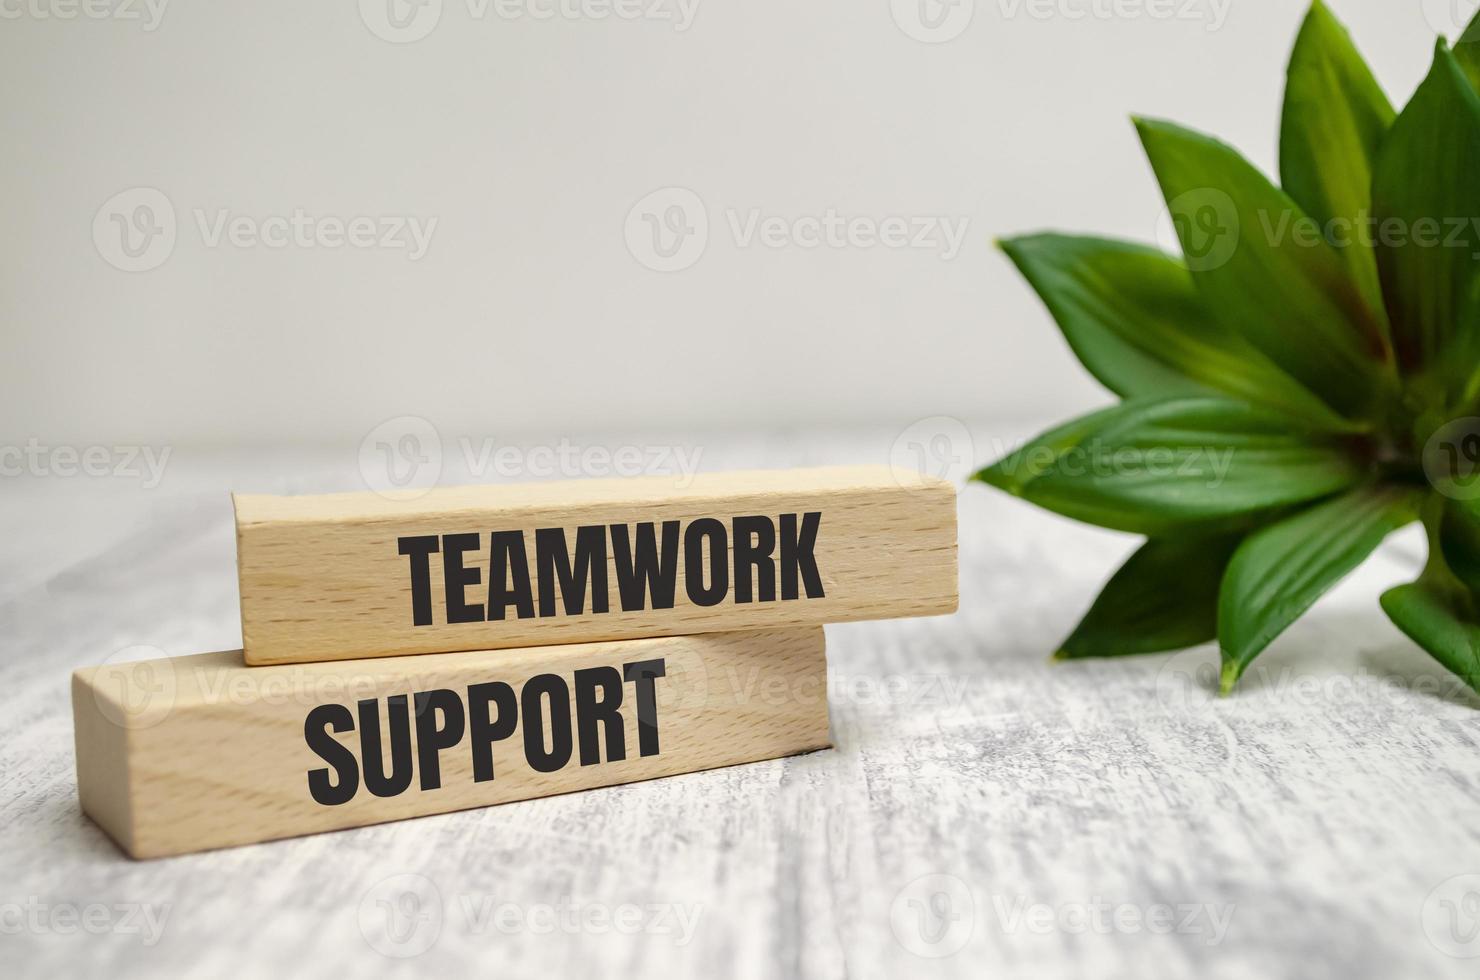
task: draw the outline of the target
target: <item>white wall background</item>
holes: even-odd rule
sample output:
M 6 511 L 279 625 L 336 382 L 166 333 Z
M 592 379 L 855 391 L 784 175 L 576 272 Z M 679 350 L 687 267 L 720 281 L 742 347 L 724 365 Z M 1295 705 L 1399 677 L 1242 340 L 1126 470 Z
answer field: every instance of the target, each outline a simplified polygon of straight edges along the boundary
M 252 1 L 126 0 L 0 0 L 0 443 L 146 441 L 206 446 L 355 440 L 386 417 L 416 413 L 448 431 L 587 431 L 626 427 L 767 427 L 1062 414 L 1103 398 L 1072 361 L 1039 305 L 990 245 L 994 236 L 1049 227 L 1153 238 L 1160 202 L 1126 117 L 1131 112 L 1172 117 L 1220 134 L 1272 168 L 1284 67 L 1305 0 L 1171 0 L 1172 20 L 1120 0 L 959 0 L 948 15 L 972 19 L 947 43 L 921 43 L 896 23 L 918 14 L 915 0 L 698 0 L 686 31 L 670 20 L 510 17 L 559 2 L 603 11 L 613 0 Z M 961 250 L 772 246 L 737 240 L 731 219 L 824 216 L 830 209 L 847 218 L 944 216 L 969 223 Z M 1398 102 L 1418 83 L 1451 0 L 1332 0 Z M 215 223 L 235 217 L 268 234 L 297 212 L 316 220 L 436 219 L 424 257 L 399 248 L 211 243 Z M 640 198 L 667 186 L 692 190 L 709 218 L 707 248 L 690 268 L 664 273 L 645 267 L 627 246 L 627 217 Z M 157 228 L 174 215 L 175 242 L 157 236 L 132 273 L 112 213 L 131 218 L 140 187 L 162 191 Z M 398 8 L 425 37 L 402 44 L 385 18 Z

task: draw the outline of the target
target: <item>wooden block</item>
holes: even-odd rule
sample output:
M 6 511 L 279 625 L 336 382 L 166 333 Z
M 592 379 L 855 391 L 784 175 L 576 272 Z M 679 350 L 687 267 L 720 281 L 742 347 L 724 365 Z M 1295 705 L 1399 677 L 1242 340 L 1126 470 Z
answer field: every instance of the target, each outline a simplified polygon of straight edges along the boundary
M 410 501 L 369 493 L 293 497 L 235 496 L 243 644 L 249 664 L 269 664 L 687 634 L 950 613 L 958 602 L 955 489 L 947 483 L 876 466 L 739 473 L 695 477 L 686 487 L 667 477 L 434 489 Z
M 829 746 L 823 630 L 815 627 L 333 663 L 248 668 L 238 651 L 80 669 L 72 677 L 79 793 L 83 809 L 134 858 L 165 856 L 557 794 L 796 754 Z

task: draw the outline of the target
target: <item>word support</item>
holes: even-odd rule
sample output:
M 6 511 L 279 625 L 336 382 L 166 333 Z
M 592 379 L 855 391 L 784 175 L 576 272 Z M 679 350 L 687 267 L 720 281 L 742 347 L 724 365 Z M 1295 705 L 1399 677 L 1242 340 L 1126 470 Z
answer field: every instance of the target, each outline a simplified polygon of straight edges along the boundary
M 79 795 L 84 811 L 135 858 L 179 854 L 589 789 L 813 751 L 829 745 L 824 638 L 820 626 L 333 663 L 249 667 L 239 651 L 102 665 L 75 672 L 72 690 Z M 793 694 L 778 698 L 758 698 L 726 680 L 730 668 Z M 311 703 L 280 696 L 287 683 L 317 694 Z
M 578 669 L 574 673 L 574 711 L 571 707 L 572 687 L 559 673 L 543 673 L 529 679 L 518 694 L 506 681 L 472 684 L 461 692 L 443 688 L 389 696 L 382 711 L 380 699 L 361 700 L 353 712 L 346 704 L 323 704 L 310 711 L 304 723 L 305 744 L 329 766 L 307 772 L 308 793 L 321 805 L 338 806 L 353 800 L 361 785 L 377 798 L 395 797 L 407 792 L 418 769 L 420 791 L 428 792 L 442 787 L 441 753 L 466 743 L 474 783 L 495 780 L 493 743 L 509 738 L 522 727 L 523 757 L 531 770 L 543 773 L 557 772 L 570 763 L 577 743 L 581 767 L 622 761 L 627 758 L 623 705 L 625 684 L 633 685 L 640 757 L 655 756 L 660 750 L 655 682 L 666 674 L 663 659 Z M 359 752 L 336 739 L 334 735 L 355 731 L 359 727 Z M 415 749 L 413 753 L 411 703 L 414 699 Z

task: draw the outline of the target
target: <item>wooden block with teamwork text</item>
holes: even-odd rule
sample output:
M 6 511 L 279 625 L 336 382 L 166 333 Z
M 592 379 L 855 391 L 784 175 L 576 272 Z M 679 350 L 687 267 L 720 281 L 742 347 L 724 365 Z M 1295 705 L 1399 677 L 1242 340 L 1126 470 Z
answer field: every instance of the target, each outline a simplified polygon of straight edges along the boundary
M 237 652 L 108 665 L 75 671 L 72 686 L 79 793 L 84 810 L 133 857 L 173 855 L 594 788 L 802 753 L 829 746 L 823 630 L 813 627 L 360 661 L 248 667 Z
M 958 601 L 955 489 L 948 483 L 885 467 L 850 467 L 701 475 L 684 484 L 667 477 L 432 489 L 411 500 L 366 493 L 289 497 L 238 494 L 235 499 L 243 645 L 247 663 L 259 665 L 689 634 L 953 613 Z

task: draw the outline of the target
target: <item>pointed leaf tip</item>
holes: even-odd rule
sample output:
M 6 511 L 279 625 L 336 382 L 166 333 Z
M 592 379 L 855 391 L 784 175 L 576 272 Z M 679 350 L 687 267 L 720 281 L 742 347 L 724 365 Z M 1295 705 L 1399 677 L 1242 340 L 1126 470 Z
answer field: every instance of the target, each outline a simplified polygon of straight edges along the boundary
M 1453 596 L 1446 595 L 1441 584 L 1427 574 L 1417 582 L 1392 589 L 1381 597 L 1381 606 L 1395 626 L 1473 690 L 1480 694 L 1480 625 L 1474 621 L 1471 610 L 1459 608 Z
M 1321 228 L 1336 228 L 1338 220 L 1357 228 L 1370 208 L 1373 171 L 1383 140 L 1397 114 L 1345 26 L 1322 5 L 1313 5 L 1301 27 L 1288 66 L 1280 136 L 1280 167 L 1283 189 Z M 1373 248 L 1357 240 L 1337 250 L 1342 263 L 1371 313 L 1384 348 L 1391 343 Z
M 1191 649 L 1216 638 L 1219 584 L 1240 538 L 1236 535 L 1212 536 L 1178 535 L 1146 541 L 1105 585 L 1093 605 L 1062 645 L 1062 656 L 1071 659 L 1118 657 Z
M 1390 533 L 1418 519 L 1417 495 L 1405 489 L 1364 487 L 1316 505 L 1250 536 L 1234 555 L 1222 583 L 1217 627 L 1225 661 L 1234 665 L 1240 674 L 1277 638 L 1326 593 L 1368 558 Z
M 1020 496 L 1021 490 L 1020 483 L 1005 472 L 1003 466 L 1004 460 L 986 467 L 972 475 L 971 480 L 975 482 L 980 482 L 1015 496 Z
M 1208 308 L 1256 349 L 1343 415 L 1358 420 L 1373 418 L 1395 382 L 1387 355 L 1384 325 L 1358 289 L 1353 289 L 1339 252 L 1322 238 L 1313 248 L 1302 245 L 1291 231 L 1312 221 L 1303 209 L 1234 148 L 1208 135 L 1176 126 L 1143 129 L 1143 141 L 1200 293 Z
M 1450 353 L 1470 297 L 1468 291 L 1480 269 L 1480 258 L 1469 248 L 1423 248 L 1416 242 L 1416 231 L 1428 224 L 1447 229 L 1456 218 L 1480 214 L 1480 189 L 1472 178 L 1480 164 L 1480 98 L 1441 38 L 1431 70 L 1386 135 L 1375 167 L 1372 188 L 1372 215 L 1378 227 L 1396 226 L 1412 230 L 1415 240 L 1377 241 L 1376 256 L 1400 367 L 1411 376 L 1438 364 L 1440 373 L 1451 374 L 1470 366 L 1456 367 L 1465 358 Z
M 1273 511 L 1329 496 L 1362 481 L 1365 473 L 1340 435 L 1308 426 L 1284 414 L 1229 398 L 1138 398 L 1073 421 L 1037 438 L 981 474 L 987 483 L 1006 488 L 1045 509 L 1098 526 L 1156 537 L 1194 529 L 1203 534 L 1246 527 Z
M 1045 304 L 1076 357 L 1108 390 L 1124 398 L 1225 393 L 1243 401 L 1269 406 L 1320 425 L 1342 425 L 1340 417 L 1257 350 L 1207 308 L 1184 261 L 1153 247 L 1101 238 L 1046 232 L 1008 238 L 1001 243 L 1004 252 Z

